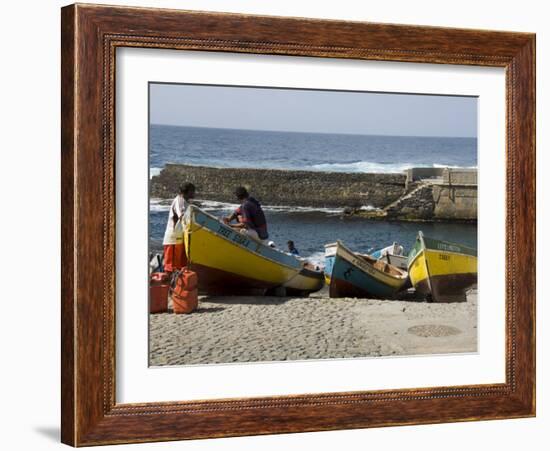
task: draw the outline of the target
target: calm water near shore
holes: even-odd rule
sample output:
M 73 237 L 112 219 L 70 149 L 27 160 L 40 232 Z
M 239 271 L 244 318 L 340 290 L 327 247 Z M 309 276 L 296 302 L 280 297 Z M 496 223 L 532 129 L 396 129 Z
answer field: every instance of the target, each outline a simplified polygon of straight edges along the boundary
M 266 207 L 266 216 L 268 221 L 270 238 L 281 248 L 286 248 L 286 241 L 293 239 L 302 256 L 321 263 L 325 244 L 340 239 L 354 250 L 367 253 L 388 245 L 395 241 L 399 242 L 408 251 L 413 244 L 418 230 L 422 230 L 426 235 L 436 238 L 460 243 L 477 248 L 477 228 L 476 224 L 454 223 L 422 223 L 375 221 L 357 217 L 343 217 L 338 213 L 330 211 L 294 211 L 290 209 L 273 209 Z M 151 250 L 160 250 L 166 224 L 168 207 L 156 205 L 155 210 L 150 213 L 150 224 Z M 219 218 L 231 212 L 232 206 L 222 204 L 218 206 L 204 208 Z

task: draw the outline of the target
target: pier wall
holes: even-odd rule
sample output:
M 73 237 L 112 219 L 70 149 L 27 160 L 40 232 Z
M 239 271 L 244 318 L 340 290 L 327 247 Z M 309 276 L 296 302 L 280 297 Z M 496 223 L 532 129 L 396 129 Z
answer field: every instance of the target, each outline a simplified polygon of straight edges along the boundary
M 435 221 L 440 220 L 450 220 L 473 221 L 477 220 L 477 186 L 466 186 L 446 185 L 426 183 L 421 186 L 419 190 L 414 190 L 397 201 L 383 209 L 384 216 L 388 219 L 401 220 L 408 220 L 412 221 L 419 220 Z
M 473 221 L 477 220 L 477 170 L 472 169 L 434 168 L 420 168 L 416 171 L 412 170 L 407 170 L 407 194 L 384 208 L 385 216 L 390 219 L 407 220 L 462 220 Z
M 444 219 L 477 220 L 477 186 L 455 185 L 432 185 L 432 191 L 434 202 L 434 219 Z
M 404 193 L 406 175 L 402 174 L 331 173 L 311 171 L 219 168 L 186 165 L 168 164 L 159 175 L 152 178 L 150 188 L 152 197 L 169 198 L 175 196 L 179 185 L 185 182 L 192 182 L 197 186 L 197 198 L 236 203 L 234 188 L 243 185 L 265 205 L 283 205 L 312 207 L 357 208 L 367 205 L 380 208 L 396 200 Z
M 174 164 L 167 164 L 159 175 L 152 178 L 150 185 L 151 197 L 172 198 L 177 193 L 179 185 L 189 181 L 197 185 L 197 198 L 225 202 L 235 203 L 234 188 L 243 185 L 265 205 L 274 205 L 339 208 L 346 211 L 376 219 L 437 221 L 456 220 L 477 221 L 477 171 L 465 169 L 431 168 L 416 168 L 401 174 L 348 173 L 260 169 L 219 168 Z M 362 205 L 376 207 L 374 211 L 361 210 Z

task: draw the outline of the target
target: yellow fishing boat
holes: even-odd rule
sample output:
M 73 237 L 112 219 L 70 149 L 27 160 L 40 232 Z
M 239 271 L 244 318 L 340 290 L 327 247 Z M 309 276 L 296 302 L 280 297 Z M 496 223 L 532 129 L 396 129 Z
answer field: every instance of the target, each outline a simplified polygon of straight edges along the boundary
M 195 206 L 190 206 L 185 213 L 184 241 L 189 268 L 198 274 L 200 292 L 207 294 L 264 294 L 267 290 L 288 285 L 292 287 L 291 281 L 304 272 L 305 263 L 294 256 L 273 248 L 234 230 L 214 217 Z
M 408 270 L 410 279 L 417 292 L 436 302 L 466 301 L 466 291 L 477 283 L 477 250 L 466 246 L 425 237 L 422 232 L 419 232 L 416 242 L 408 257 Z

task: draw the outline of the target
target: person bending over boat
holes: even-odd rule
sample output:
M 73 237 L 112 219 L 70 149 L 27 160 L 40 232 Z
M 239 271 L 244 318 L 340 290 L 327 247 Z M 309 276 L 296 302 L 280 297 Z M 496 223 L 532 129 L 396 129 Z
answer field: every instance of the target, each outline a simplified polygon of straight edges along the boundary
M 164 272 L 172 272 L 178 270 L 185 266 L 187 262 L 183 240 L 183 231 L 182 218 L 187 208 L 190 204 L 191 199 L 195 198 L 196 187 L 191 183 L 186 183 L 180 187 L 178 194 L 172 202 L 168 216 L 167 224 L 163 242 L 164 252 Z
M 267 229 L 267 222 L 262 208 L 260 202 L 250 195 L 245 187 L 236 187 L 235 194 L 241 205 L 229 216 L 223 219 L 225 223 L 238 230 L 242 233 L 266 244 L 269 237 Z M 238 224 L 231 224 L 233 220 L 238 220 Z

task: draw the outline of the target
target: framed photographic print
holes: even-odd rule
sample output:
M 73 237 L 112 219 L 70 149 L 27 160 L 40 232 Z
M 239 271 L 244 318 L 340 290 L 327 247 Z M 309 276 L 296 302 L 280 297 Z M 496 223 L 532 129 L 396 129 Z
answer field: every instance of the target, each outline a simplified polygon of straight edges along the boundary
M 524 417 L 535 415 L 535 39 L 533 34 L 76 4 L 62 9 L 62 442 L 76 446 Z

